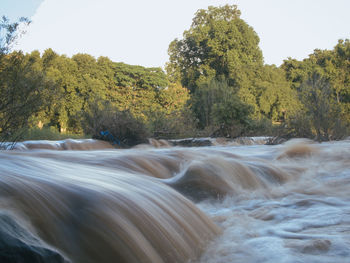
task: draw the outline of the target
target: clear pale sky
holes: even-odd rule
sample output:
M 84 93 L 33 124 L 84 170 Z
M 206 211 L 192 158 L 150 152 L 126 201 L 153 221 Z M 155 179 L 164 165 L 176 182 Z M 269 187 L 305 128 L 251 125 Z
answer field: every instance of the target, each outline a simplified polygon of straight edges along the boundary
M 163 66 L 168 59 L 167 50 L 169 43 L 176 38 L 181 38 L 183 31 L 189 28 L 195 12 L 201 8 L 206 8 L 211 5 L 237 4 L 242 13 L 242 18 L 255 29 L 260 38 L 260 46 L 263 52 L 265 63 L 280 65 L 288 57 L 299 59 L 305 58 L 317 48 L 322 49 L 332 49 L 340 38 L 350 38 L 350 0 L 198 0 L 63 0 L 0 0 L 0 15 L 6 15 L 13 20 L 21 16 L 30 17 L 33 22 L 27 30 L 26 35 L 20 40 L 18 48 L 28 52 L 36 49 L 40 51 L 50 48 L 61 54 L 72 55 L 78 53 L 87 53 L 97 57 L 102 55 L 110 58 L 115 61 L 146 66 Z

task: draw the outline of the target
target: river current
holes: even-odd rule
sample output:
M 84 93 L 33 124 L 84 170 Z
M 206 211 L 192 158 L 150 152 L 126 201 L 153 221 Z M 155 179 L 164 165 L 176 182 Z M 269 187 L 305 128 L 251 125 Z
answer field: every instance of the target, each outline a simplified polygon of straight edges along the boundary
M 75 141 L 70 140 L 62 142 L 30 142 L 18 145 L 16 150 L 0 151 L 0 262 L 70 262 L 74 263 L 135 262 L 191 262 L 196 263 L 257 262 L 350 262 L 350 141 L 331 142 L 320 144 L 305 140 L 293 140 L 281 145 L 221 145 L 205 147 L 170 147 L 167 143 L 154 141 L 149 145 L 143 145 L 129 150 L 113 149 L 106 143 L 90 140 Z

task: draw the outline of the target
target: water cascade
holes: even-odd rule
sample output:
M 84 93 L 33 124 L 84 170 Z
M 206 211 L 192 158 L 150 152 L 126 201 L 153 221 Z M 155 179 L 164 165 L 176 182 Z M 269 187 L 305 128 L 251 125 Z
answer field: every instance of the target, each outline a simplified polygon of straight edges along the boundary
M 92 140 L 80 141 L 69 140 L 60 142 L 27 142 L 19 144 L 14 151 L 0 151 L 0 262 L 100 262 L 256 262 L 347 262 L 350 257 L 350 195 L 350 141 L 316 144 L 305 140 L 293 141 L 278 146 L 256 145 L 220 145 L 204 147 L 173 147 L 165 141 L 151 141 L 151 145 L 145 145 L 125 150 L 111 148 L 108 144 Z

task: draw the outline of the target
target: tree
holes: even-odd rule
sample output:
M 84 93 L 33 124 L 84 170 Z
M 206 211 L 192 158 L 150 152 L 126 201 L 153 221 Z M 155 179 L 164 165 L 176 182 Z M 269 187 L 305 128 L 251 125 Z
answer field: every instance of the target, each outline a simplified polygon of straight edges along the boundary
M 218 128 L 215 132 L 217 136 L 221 136 L 234 138 L 243 135 L 247 128 L 249 127 L 250 121 L 249 115 L 251 114 L 252 110 L 251 106 L 242 102 L 238 97 L 231 93 L 231 96 L 227 96 L 224 100 L 214 104 L 212 112 L 212 118 L 214 123 Z
M 78 79 L 78 67 L 75 61 L 65 56 L 60 56 L 51 49 L 47 49 L 42 56 L 43 69 L 47 77 L 57 85 L 57 92 L 51 95 L 51 104 L 45 108 L 43 113 L 41 114 L 42 120 L 47 125 L 56 127 L 62 132 L 78 130 L 80 128 L 72 124 L 72 120 L 78 115 L 79 115 L 83 106 L 83 100 L 77 91 L 79 91 Z
M 234 111 L 227 113 L 237 122 L 237 117 L 235 109 L 236 105 L 247 106 L 250 117 L 258 118 L 260 113 L 257 89 L 257 84 L 263 73 L 263 57 L 259 45 L 259 38 L 253 29 L 245 21 L 240 18 L 241 13 L 235 5 L 226 5 L 219 7 L 209 6 L 207 10 L 201 9 L 197 11 L 190 28 L 183 33 L 183 40 L 176 39 L 170 43 L 168 51 L 170 57 L 166 67 L 167 73 L 171 81 L 180 83 L 190 91 L 192 97 L 191 102 L 193 111 L 197 117 L 202 128 L 212 126 L 214 120 L 212 114 L 214 104 L 220 101 L 220 105 L 215 106 L 218 114 L 223 114 L 222 107 L 225 103 L 225 109 Z M 217 85 L 224 85 L 228 90 L 220 89 L 215 89 Z M 220 80 L 224 80 L 225 84 Z
M 240 17 L 241 14 L 236 5 L 226 5 L 222 7 L 215 7 L 211 6 L 206 10 L 202 9 L 198 10 L 193 19 L 190 29 L 184 32 L 182 40 L 175 39 L 169 46 L 168 52 L 170 57 L 169 62 L 166 67 L 170 79 L 175 82 L 179 81 L 193 93 L 200 85 L 214 78 L 218 79 L 223 78 L 227 79 L 230 86 L 243 87 L 249 87 L 251 80 L 263 64 L 263 60 L 262 53 L 259 47 L 259 38 L 253 29 L 244 21 Z
M 163 110 L 162 92 L 168 87 L 168 81 L 165 74 L 161 68 L 147 68 L 139 66 L 128 65 L 124 63 L 114 63 L 114 76 L 115 86 L 112 90 L 114 93 L 113 99 L 120 110 L 129 110 L 134 116 L 138 118 L 140 117 L 146 121 L 150 119 L 155 112 L 158 112 Z
M 34 60 L 29 59 L 20 52 L 14 52 L 1 58 L 0 83 L 0 133 L 1 141 L 17 141 L 21 136 L 24 130 L 29 127 L 31 116 L 40 111 L 48 100 L 44 91 L 50 89 L 55 85 L 50 81 L 48 80 L 42 72 L 36 69 Z
M 306 114 L 309 116 L 313 127 L 316 133 L 316 139 L 321 141 L 324 140 L 330 140 L 336 132 L 335 130 L 338 128 L 340 113 L 340 108 L 336 101 L 329 82 L 324 78 L 322 78 L 318 73 L 313 73 L 308 79 L 308 80 L 303 83 L 301 88 L 302 92 L 300 94 L 302 102 L 306 110 Z
M 286 120 L 289 116 L 294 114 L 300 107 L 300 102 L 299 102 L 296 90 L 291 89 L 291 85 L 289 81 L 286 80 L 285 75 L 283 70 L 274 66 L 265 65 L 261 72 L 261 76 L 254 81 L 254 86 L 256 87 L 254 96 L 255 96 L 258 113 L 255 114 L 260 118 L 266 118 L 272 121 L 277 122 L 282 122 Z
M 190 99 L 189 91 L 179 83 L 169 83 L 168 87 L 159 90 L 157 96 L 157 100 L 161 107 L 156 111 L 148 114 L 149 125 L 151 130 L 156 138 L 176 138 L 184 136 L 193 137 L 196 129 L 196 121 L 190 108 L 188 103 Z
M 3 17 L 0 23 L 0 36 L 5 35 L 5 38 L 0 39 L 0 142 L 9 141 L 15 142 L 19 140 L 24 130 L 28 128 L 30 124 L 31 116 L 40 111 L 47 100 L 45 90 L 49 89 L 54 85 L 44 75 L 38 61 L 38 54 L 34 53 L 31 55 L 25 55 L 21 52 L 17 52 L 9 53 L 12 45 L 15 42 L 19 35 L 18 27 L 20 22 L 28 23 L 27 19 L 23 18 L 19 21 L 11 24 L 7 18 Z
M 285 72 L 287 80 L 291 81 L 292 89 L 298 92 L 300 100 L 304 106 L 292 119 L 292 128 L 299 125 L 313 129 L 313 134 L 320 140 L 340 138 L 346 134 L 346 130 L 350 123 L 350 47 L 350 40 L 339 40 L 333 50 L 325 50 L 315 49 L 313 53 L 307 58 L 302 61 L 298 61 L 294 59 L 285 60 L 281 67 Z M 307 135 L 311 132 L 303 132 Z M 308 129 L 301 129 L 305 131 Z
M 232 137 L 235 137 L 241 134 L 245 128 L 249 125 L 250 115 L 252 112 L 252 107 L 246 103 L 242 102 L 236 94 L 236 89 L 229 86 L 228 82 L 224 79 L 219 80 L 213 79 L 205 83 L 198 87 L 192 97 L 192 107 L 202 127 L 201 128 L 209 127 L 212 131 L 216 130 L 216 135 Z

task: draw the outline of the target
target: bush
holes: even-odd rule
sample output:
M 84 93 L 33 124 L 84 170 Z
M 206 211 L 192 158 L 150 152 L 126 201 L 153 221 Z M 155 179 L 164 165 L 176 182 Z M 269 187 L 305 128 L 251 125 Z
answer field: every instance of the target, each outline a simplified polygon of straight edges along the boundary
M 150 115 L 149 124 L 150 129 L 152 132 L 154 137 L 158 139 L 171 139 L 178 138 L 195 137 L 197 133 L 196 125 L 197 121 L 193 116 L 191 111 L 189 109 L 188 111 L 184 109 L 184 110 L 175 111 L 169 114 L 162 112 L 152 113 L 154 114 Z
M 299 111 L 289 118 L 284 132 L 289 134 L 289 137 L 300 138 L 308 138 L 312 139 L 316 136 L 313 134 L 312 127 L 312 121 L 310 116 L 306 115 L 304 111 Z
M 278 125 L 274 126 L 271 120 L 266 118 L 261 118 L 263 119 L 255 120 L 251 120 L 249 123 L 247 128 L 245 129 L 244 136 L 271 136 L 275 134 L 276 133 L 276 129 L 280 126 Z
M 132 146 L 138 144 L 147 142 L 150 133 L 143 121 L 137 119 L 128 111 L 121 111 L 111 105 L 107 102 L 98 102 L 91 104 L 87 112 L 83 113 L 83 122 L 82 124 L 85 134 L 91 134 L 93 138 L 109 141 L 113 144 L 117 144 L 121 146 Z
M 345 119 L 342 113 L 340 105 L 334 96 L 332 89 L 328 80 L 313 72 L 309 77 L 301 86 L 300 99 L 303 104 L 303 109 L 289 118 L 286 129 L 290 137 L 301 137 L 313 139 L 320 141 L 336 140 L 345 138 L 348 134 L 348 128 L 344 119 Z

